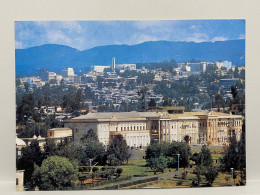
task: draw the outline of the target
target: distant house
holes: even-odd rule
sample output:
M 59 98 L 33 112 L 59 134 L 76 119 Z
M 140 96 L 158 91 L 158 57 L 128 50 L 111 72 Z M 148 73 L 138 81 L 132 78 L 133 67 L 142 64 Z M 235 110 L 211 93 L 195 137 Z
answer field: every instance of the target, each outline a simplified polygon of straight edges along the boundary
M 47 138 L 49 139 L 53 139 L 57 142 L 60 142 L 61 139 L 67 138 L 71 139 L 72 137 L 72 129 L 68 128 L 51 128 L 53 129 L 49 129 L 47 132 Z
M 21 151 L 22 149 L 22 148 L 26 146 L 26 143 L 21 139 L 17 137 L 17 134 L 16 137 L 16 156 L 18 156 L 18 157 L 22 155 Z

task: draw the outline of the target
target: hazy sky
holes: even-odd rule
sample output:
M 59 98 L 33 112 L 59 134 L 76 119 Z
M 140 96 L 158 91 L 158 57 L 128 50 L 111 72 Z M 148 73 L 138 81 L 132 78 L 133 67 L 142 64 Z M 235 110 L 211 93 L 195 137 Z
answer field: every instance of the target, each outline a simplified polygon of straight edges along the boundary
M 196 42 L 232 40 L 241 39 L 245 39 L 245 20 L 162 20 L 153 20 L 147 21 L 142 20 L 138 21 L 27 21 L 15 22 L 15 47 L 18 49 L 31 47 L 46 44 L 60 44 L 69 46 L 81 50 L 103 45 L 124 44 L 131 45 L 149 41 L 167 40 L 168 41 L 191 41 Z

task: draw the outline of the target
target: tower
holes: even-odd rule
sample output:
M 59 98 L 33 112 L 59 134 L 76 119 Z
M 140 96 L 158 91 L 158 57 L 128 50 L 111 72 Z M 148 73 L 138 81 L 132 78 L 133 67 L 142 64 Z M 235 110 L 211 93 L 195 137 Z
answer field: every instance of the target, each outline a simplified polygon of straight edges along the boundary
M 115 57 L 113 57 L 112 60 L 112 71 L 115 72 Z

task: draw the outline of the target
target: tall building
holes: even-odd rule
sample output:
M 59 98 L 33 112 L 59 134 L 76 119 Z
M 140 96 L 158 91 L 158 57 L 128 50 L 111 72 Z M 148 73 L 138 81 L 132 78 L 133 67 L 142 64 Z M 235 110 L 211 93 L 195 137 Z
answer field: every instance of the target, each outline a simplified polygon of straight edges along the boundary
M 227 70 L 231 69 L 232 67 L 232 62 L 230 61 L 223 61 L 223 66 L 227 68 Z
M 115 61 L 115 57 L 113 57 L 112 60 L 112 70 L 114 73 L 116 68 Z
M 118 112 L 96 113 L 92 113 L 64 121 L 64 126 L 71 128 L 74 140 L 80 140 L 83 134 L 87 132 L 89 129 L 93 129 L 96 133 L 99 139 L 99 141 L 106 145 L 108 144 L 110 139 L 115 136 L 121 134 L 125 139 L 128 145 L 132 147 L 148 146 L 152 140 L 160 142 L 182 141 L 186 140 L 191 145 L 200 145 L 204 144 L 211 145 L 228 145 L 230 142 L 230 138 L 234 137 L 238 140 L 240 140 L 242 129 L 242 116 L 222 113 L 213 111 L 207 113 L 203 112 L 184 112 L 184 107 L 169 107 L 159 112 Z
M 48 70 L 43 70 L 39 73 L 41 74 L 39 75 L 42 81 L 51 81 L 49 80 L 55 79 L 56 73 L 47 71 Z
M 69 78 L 71 78 L 75 76 L 73 68 L 68 68 L 61 71 L 61 73 L 62 77 Z

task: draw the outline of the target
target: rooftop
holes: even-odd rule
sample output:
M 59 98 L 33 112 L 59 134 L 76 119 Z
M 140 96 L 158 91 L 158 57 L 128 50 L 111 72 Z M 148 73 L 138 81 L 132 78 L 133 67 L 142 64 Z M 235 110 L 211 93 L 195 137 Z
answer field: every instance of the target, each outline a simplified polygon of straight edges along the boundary
M 72 120 L 76 120 L 93 119 L 111 119 L 113 117 L 118 119 L 133 118 L 145 118 L 154 117 L 158 117 L 162 116 L 158 113 L 154 112 L 138 112 L 135 111 L 131 112 L 106 112 L 88 113 L 87 115 L 83 115 L 72 119 Z

